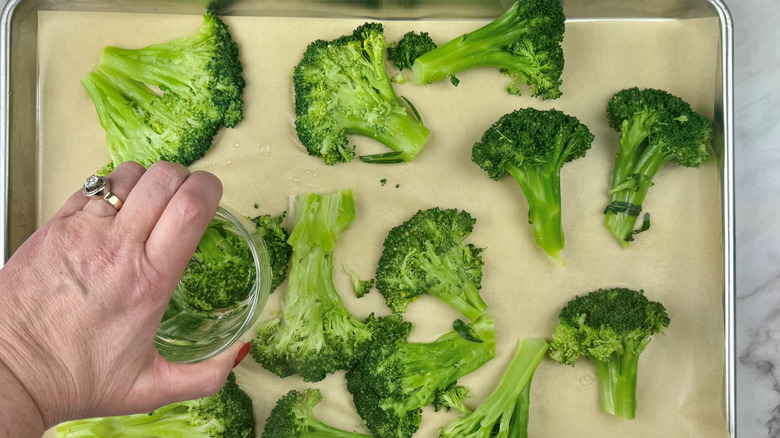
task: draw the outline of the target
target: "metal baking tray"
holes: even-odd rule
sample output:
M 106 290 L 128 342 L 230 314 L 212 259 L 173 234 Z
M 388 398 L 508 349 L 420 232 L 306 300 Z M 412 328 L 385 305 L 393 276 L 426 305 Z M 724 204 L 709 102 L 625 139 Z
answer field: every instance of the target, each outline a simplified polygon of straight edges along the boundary
M 38 81 L 38 12 L 45 11 L 106 12 L 168 14 L 202 14 L 204 6 L 202 1 L 171 0 L 162 1 L 144 0 L 131 1 L 85 0 L 63 2 L 55 0 L 10 0 L 3 6 L 0 24 L 0 267 L 36 228 L 39 220 L 38 186 L 40 167 L 38 158 L 40 105 L 42 98 Z M 719 32 L 717 64 L 712 72 L 715 79 L 713 148 L 717 162 L 721 186 L 722 218 L 723 321 L 725 350 L 723 391 L 724 409 L 730 436 L 736 436 L 735 384 L 734 189 L 733 62 L 733 33 L 731 17 L 725 4 L 719 0 L 563 0 L 568 21 L 613 21 L 618 22 L 718 18 Z M 220 14 L 236 16 L 292 17 L 337 17 L 384 20 L 415 19 L 491 18 L 504 11 L 510 1 L 486 0 L 460 0 L 456 2 L 440 0 L 299 0 L 282 1 L 237 0 L 222 3 Z

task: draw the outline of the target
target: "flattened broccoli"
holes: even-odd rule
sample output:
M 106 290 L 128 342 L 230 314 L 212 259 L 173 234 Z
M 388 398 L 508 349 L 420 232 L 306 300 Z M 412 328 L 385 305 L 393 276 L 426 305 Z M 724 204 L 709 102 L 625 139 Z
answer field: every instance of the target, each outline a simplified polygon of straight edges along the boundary
M 157 161 L 173 161 L 187 166 L 203 156 L 211 146 L 214 137 L 222 126 L 235 127 L 243 118 L 243 106 L 242 93 L 245 85 L 237 45 L 232 39 L 227 27 L 213 12 L 206 12 L 201 28 L 194 35 L 139 49 L 124 49 L 106 46 L 95 69 L 80 80 L 93 101 L 101 124 L 106 132 L 106 141 L 112 161 L 101 173 L 107 174 L 114 167 L 125 161 L 136 161 L 147 167 Z M 150 86 L 160 90 L 160 96 Z
M 437 393 L 446 390 L 461 377 L 477 369 L 495 356 L 495 331 L 492 319 L 487 313 L 469 325 L 474 333 L 483 342 L 475 342 L 464 339 L 458 332 L 453 331 L 444 335 L 432 343 L 411 343 L 407 340 L 413 326 L 396 315 L 381 318 L 369 317 L 365 324 L 371 333 L 371 340 L 362 345 L 360 358 L 354 367 L 346 373 L 347 386 L 359 414 L 364 419 L 369 430 L 378 438 L 409 438 L 419 427 L 421 419 L 421 408 L 434 403 Z
M 348 135 L 355 134 L 372 138 L 390 148 L 392 152 L 374 155 L 362 156 L 361 160 L 374 163 L 394 163 L 412 160 L 422 149 L 429 132 L 418 117 L 413 117 L 396 94 L 385 68 L 385 52 L 387 48 L 382 25 L 378 23 L 367 23 L 356 28 L 352 34 L 331 41 L 317 40 L 309 45 L 301 61 L 294 69 L 293 78 L 295 97 L 296 131 L 300 140 L 310 155 L 321 157 L 326 164 L 351 161 L 355 154 L 354 148 L 349 145 Z
M 537 367 L 542 360 L 548 348 L 547 342 L 542 339 L 523 339 L 519 342 L 514 356 L 498 385 L 490 396 L 474 412 L 466 411 L 464 416 L 454 421 L 440 430 L 440 438 L 527 438 L 527 431 L 530 402 L 530 387 L 533 376 Z
M 149 413 L 112 417 L 106 417 L 76 420 L 63 423 L 56 427 L 57 438 L 76 438 L 97 437 L 104 438 L 137 437 L 236 438 L 255 438 L 255 427 L 252 400 L 236 383 L 235 377 L 231 372 L 224 387 L 214 396 L 200 399 L 170 404 Z
M 485 26 L 456 38 L 445 44 L 418 56 L 412 66 L 415 84 L 424 84 L 453 77 L 462 71 L 482 67 L 499 67 L 501 72 L 513 79 L 506 90 L 512 94 L 520 94 L 521 84 L 526 84 L 530 89 L 532 96 L 540 96 L 545 99 L 555 99 L 561 96 L 560 85 L 564 62 L 564 55 L 560 44 L 563 39 L 565 27 L 565 17 L 560 0 L 518 0 L 504 14 Z M 427 47 L 420 47 L 421 52 Z
M 318 389 L 307 389 L 303 393 L 293 390 L 280 399 L 272 410 L 265 424 L 262 438 L 370 438 L 368 435 L 345 431 L 329 425 L 318 419 L 314 414 L 313 409 L 322 399 L 322 395 Z
M 483 314 L 487 306 L 480 296 L 483 263 L 481 256 L 482 249 L 462 242 L 471 234 L 476 220 L 467 211 L 433 208 L 426 210 L 420 210 L 404 223 L 390 230 L 384 242 L 384 247 L 376 273 L 376 286 L 385 298 L 389 307 L 396 313 L 405 312 L 408 304 L 427 292 L 440 299 L 472 320 Z
M 253 344 L 251 352 L 256 361 L 268 370 L 282 377 L 297 374 L 307 381 L 320 381 L 329 373 L 350 368 L 356 359 L 357 349 L 371 336 L 363 324 L 348 312 L 333 284 L 333 253 L 338 237 L 350 227 L 355 217 L 353 191 L 345 190 L 336 193 L 324 194 L 311 193 L 291 198 L 290 220 L 295 224 L 287 242 L 293 247 L 292 263 L 281 316 L 260 324 L 257 329 L 257 339 Z

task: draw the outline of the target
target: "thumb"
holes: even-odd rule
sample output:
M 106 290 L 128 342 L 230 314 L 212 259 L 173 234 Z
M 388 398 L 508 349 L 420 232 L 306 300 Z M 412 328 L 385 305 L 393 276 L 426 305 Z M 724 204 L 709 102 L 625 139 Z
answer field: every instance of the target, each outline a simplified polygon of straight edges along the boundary
M 251 343 L 238 341 L 227 350 L 214 358 L 195 364 L 184 364 L 169 362 L 158 355 L 154 364 L 150 367 L 149 372 L 152 376 L 148 380 L 157 383 L 148 388 L 147 400 L 153 401 L 157 407 L 180 401 L 191 400 L 211 396 L 217 393 L 224 385 L 231 370 L 243 360 L 251 347 Z

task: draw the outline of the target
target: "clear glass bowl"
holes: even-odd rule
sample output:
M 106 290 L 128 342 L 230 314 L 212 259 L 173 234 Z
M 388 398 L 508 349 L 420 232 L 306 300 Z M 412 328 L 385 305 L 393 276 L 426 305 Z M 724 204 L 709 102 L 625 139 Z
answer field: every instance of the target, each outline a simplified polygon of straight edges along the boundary
M 253 223 L 227 207 L 219 206 L 216 214 L 210 226 L 215 225 L 240 238 L 230 240 L 237 245 L 246 245 L 251 252 L 254 262 L 254 276 L 250 271 L 246 287 L 246 297 L 233 306 L 205 311 L 187 304 L 186 296 L 193 286 L 180 282 L 173 294 L 163 317 L 154 342 L 161 355 L 169 361 L 181 363 L 195 363 L 214 357 L 227 349 L 252 326 L 261 312 L 269 295 L 272 275 L 268 253 L 264 242 Z M 187 270 L 199 262 L 194 256 Z

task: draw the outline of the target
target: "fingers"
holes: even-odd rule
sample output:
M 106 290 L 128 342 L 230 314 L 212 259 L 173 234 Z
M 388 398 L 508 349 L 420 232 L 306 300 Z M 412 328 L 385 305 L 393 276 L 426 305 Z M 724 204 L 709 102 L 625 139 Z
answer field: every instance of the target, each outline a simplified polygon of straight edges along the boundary
M 70 197 L 55 215 L 55 217 L 67 217 L 79 211 L 84 210 L 95 212 L 101 216 L 116 214 L 116 209 L 103 199 L 85 196 L 80 188 L 74 193 Z M 117 196 L 123 201 L 135 185 L 140 177 L 145 172 L 145 168 L 139 164 L 134 162 L 126 162 L 121 164 L 109 175 L 110 187 L 111 192 Z
M 149 404 L 141 407 L 140 411 L 149 410 L 178 401 L 190 400 L 215 395 L 224 385 L 228 375 L 233 368 L 237 358 L 241 353 L 245 356 L 250 344 L 238 341 L 226 351 L 214 358 L 195 364 L 181 364 L 169 362 L 158 355 L 154 364 L 147 369 L 146 375 L 142 376 L 142 385 L 138 388 L 139 392 L 130 395 L 138 400 Z
M 205 172 L 195 172 L 183 183 L 165 208 L 145 243 L 145 252 L 147 259 L 152 266 L 167 266 L 172 275 L 168 276 L 172 282 L 170 289 L 172 289 L 192 256 L 202 236 L 208 225 L 213 218 L 222 194 L 222 187 L 220 181 L 212 174 Z
M 147 170 L 137 162 L 124 162 L 115 168 L 108 177 L 110 185 L 109 190 L 121 200 L 126 200 L 131 192 Z M 116 209 L 107 201 L 99 197 L 86 197 L 79 191 L 76 195 L 80 194 L 82 199 L 86 201 L 81 201 L 76 197 L 75 201 L 73 206 L 82 205 L 82 210 L 89 211 L 101 216 L 113 216 L 117 214 Z M 73 200 L 75 196 L 71 196 L 66 206 Z
M 134 242 L 145 242 L 160 217 L 173 196 L 189 175 L 187 168 L 179 164 L 166 162 L 159 162 L 150 166 L 124 200 L 124 204 L 117 216 L 117 224 L 127 238 Z

